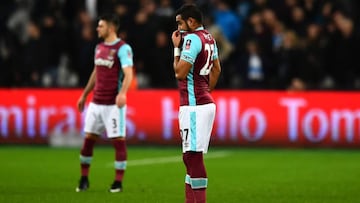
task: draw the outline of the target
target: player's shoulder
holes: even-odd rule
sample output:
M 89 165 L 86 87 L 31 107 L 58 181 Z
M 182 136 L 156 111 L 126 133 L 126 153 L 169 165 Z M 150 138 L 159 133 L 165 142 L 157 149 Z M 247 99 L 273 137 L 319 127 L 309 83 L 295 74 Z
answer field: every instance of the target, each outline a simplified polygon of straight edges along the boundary
M 198 35 L 205 39 L 207 41 L 215 40 L 212 35 L 208 30 L 204 29 L 203 30 L 199 30 L 198 33 Z
M 192 43 L 200 45 L 202 44 L 201 39 L 196 33 L 188 33 L 186 36 L 185 34 L 184 41 L 187 45 L 188 44 Z
M 190 36 L 189 37 L 185 39 L 190 39 L 194 40 L 203 41 L 203 40 L 208 41 L 214 40 L 213 36 L 206 30 L 204 29 L 200 30 L 187 34 L 189 35 L 186 36 Z
M 200 37 L 196 34 L 198 33 L 192 32 L 191 33 L 187 33 L 184 37 L 184 39 L 200 39 Z
M 119 44 L 120 42 L 121 47 L 120 45 L 120 48 L 124 48 L 123 47 L 127 49 L 127 48 L 131 48 L 130 44 L 125 41 L 126 40 L 120 39 Z
M 122 45 L 119 49 L 119 51 L 124 51 L 125 52 L 132 51 L 132 49 L 130 45 L 126 43 Z
M 119 47 L 118 51 L 118 55 L 121 59 L 121 57 L 126 57 L 124 58 L 131 56 L 132 56 L 133 52 L 133 51 L 130 45 L 126 43 L 124 43 Z

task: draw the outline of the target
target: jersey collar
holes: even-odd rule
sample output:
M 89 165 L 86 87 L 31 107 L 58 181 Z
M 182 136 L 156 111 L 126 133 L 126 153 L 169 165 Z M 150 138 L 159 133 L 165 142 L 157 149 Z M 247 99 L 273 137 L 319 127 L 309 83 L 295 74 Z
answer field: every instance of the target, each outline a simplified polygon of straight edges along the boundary
M 118 38 L 113 41 L 111 42 L 104 42 L 105 45 L 111 45 L 109 46 L 116 44 L 117 43 L 122 39 Z
M 196 27 L 195 31 L 204 30 L 204 28 L 205 27 L 201 26 L 197 28 Z

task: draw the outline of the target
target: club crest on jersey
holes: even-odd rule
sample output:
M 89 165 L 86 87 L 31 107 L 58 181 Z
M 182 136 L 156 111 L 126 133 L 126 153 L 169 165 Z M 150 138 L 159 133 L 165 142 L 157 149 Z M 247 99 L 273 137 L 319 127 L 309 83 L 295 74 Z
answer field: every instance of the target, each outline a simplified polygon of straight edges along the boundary
M 190 49 L 191 41 L 190 39 L 187 39 L 185 43 L 185 48 L 186 50 Z
M 207 40 L 212 40 L 212 38 L 211 34 L 203 34 L 204 38 Z
M 116 49 L 112 49 L 109 51 L 108 58 L 109 60 L 113 60 L 114 58 L 115 52 L 116 54 Z

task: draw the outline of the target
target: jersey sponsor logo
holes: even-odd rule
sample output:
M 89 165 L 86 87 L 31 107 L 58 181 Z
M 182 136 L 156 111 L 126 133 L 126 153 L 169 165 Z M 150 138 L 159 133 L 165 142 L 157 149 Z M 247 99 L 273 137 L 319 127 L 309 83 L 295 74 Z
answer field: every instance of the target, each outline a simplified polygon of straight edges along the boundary
M 114 63 L 114 60 L 108 60 L 100 58 L 96 58 L 94 63 L 96 64 L 94 65 L 101 66 L 105 66 L 109 68 L 113 68 L 112 67 Z
M 190 49 L 191 41 L 190 39 L 187 39 L 185 44 L 185 48 L 186 50 Z

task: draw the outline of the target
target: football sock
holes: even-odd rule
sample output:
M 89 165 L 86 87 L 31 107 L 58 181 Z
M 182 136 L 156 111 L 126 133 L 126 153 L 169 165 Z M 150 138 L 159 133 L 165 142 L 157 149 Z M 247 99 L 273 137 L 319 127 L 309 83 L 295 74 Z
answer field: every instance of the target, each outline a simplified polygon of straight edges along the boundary
M 185 185 L 185 203 L 194 203 L 195 201 L 195 199 L 193 191 L 190 184 L 190 170 L 188 158 L 189 157 L 189 153 L 183 153 L 183 161 L 186 168 Z
M 195 198 L 195 202 L 198 203 L 205 203 L 206 201 L 206 195 L 207 179 L 207 175 L 203 159 L 203 156 L 202 152 L 186 152 L 189 153 L 188 157 L 190 169 L 190 184 Z
M 127 154 L 126 143 L 124 139 L 113 139 L 113 141 L 112 141 L 115 151 L 115 161 L 114 165 L 115 169 L 115 180 L 118 181 L 122 181 L 126 167 Z
M 91 138 L 86 137 L 84 141 L 83 146 L 80 153 L 81 174 L 81 176 L 88 176 L 89 172 L 90 165 L 92 160 L 93 150 L 96 140 Z
M 185 203 L 194 203 L 195 201 L 194 191 L 192 189 L 189 183 L 188 185 L 186 182 L 185 187 Z
M 193 190 L 196 201 L 196 203 L 206 203 L 206 188 L 201 188 L 203 189 L 195 189 Z

